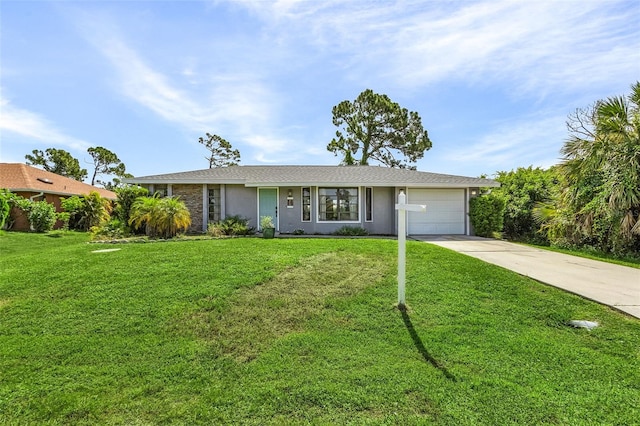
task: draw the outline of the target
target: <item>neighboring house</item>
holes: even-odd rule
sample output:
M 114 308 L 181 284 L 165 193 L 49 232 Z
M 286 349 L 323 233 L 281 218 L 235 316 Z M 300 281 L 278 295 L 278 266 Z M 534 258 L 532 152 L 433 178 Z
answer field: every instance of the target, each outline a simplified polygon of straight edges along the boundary
M 94 191 L 98 192 L 102 197 L 112 200 L 118 198 L 114 192 L 87 184 L 50 172 L 20 163 L 0 163 L 0 188 L 6 189 L 23 197 L 35 201 L 45 200 L 55 206 L 57 212 L 61 211 L 60 197 L 66 198 L 75 195 L 82 196 Z M 28 219 L 14 210 L 11 215 L 16 219 L 11 229 L 18 230 L 29 230 Z
M 191 213 L 191 232 L 204 232 L 209 224 L 233 215 L 240 215 L 249 219 L 249 224 L 258 228 L 261 216 L 272 216 L 278 231 L 288 234 L 301 229 L 307 234 L 328 234 L 345 225 L 365 228 L 370 234 L 397 235 L 397 217 L 395 206 L 400 189 L 406 191 L 408 204 L 427 204 L 427 213 L 408 213 L 408 233 L 413 235 L 430 234 L 472 234 L 468 214 L 469 198 L 479 195 L 480 187 L 498 187 L 499 183 L 492 180 L 373 166 L 232 166 L 185 172 L 130 178 L 123 181 L 146 187 L 152 193 L 158 192 L 167 196 L 176 196 L 185 202 Z

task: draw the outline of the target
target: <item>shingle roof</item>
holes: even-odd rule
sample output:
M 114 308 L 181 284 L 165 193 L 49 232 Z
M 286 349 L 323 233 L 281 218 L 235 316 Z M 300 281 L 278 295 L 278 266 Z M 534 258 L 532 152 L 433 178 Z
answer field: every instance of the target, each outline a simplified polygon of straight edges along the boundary
M 93 191 L 97 191 L 102 197 L 110 199 L 116 199 L 117 195 L 113 192 L 105 189 L 96 187 L 50 172 L 23 164 L 19 163 L 0 163 L 0 188 L 8 189 L 13 192 L 43 192 L 48 194 L 71 195 L 86 195 Z
M 327 185 L 344 186 L 352 185 L 365 186 L 445 187 L 449 188 L 456 187 L 496 187 L 500 185 L 495 180 L 433 173 L 403 169 L 399 169 L 375 166 L 231 166 L 225 167 L 131 178 L 123 180 L 128 183 L 145 184 L 184 184 L 188 183 L 197 184 L 243 184 L 247 186 L 323 186 Z

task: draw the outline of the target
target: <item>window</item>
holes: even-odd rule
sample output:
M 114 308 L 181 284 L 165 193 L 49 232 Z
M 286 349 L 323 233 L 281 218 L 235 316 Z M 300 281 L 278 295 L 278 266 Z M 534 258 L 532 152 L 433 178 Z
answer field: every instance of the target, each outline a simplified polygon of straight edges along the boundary
M 302 222 L 309 222 L 311 219 L 311 192 L 309 187 L 304 187 L 306 188 L 302 188 Z
M 318 211 L 319 221 L 358 221 L 358 188 L 318 188 Z
M 160 199 L 168 196 L 168 186 L 165 184 L 156 184 L 153 186 L 154 194 L 159 194 Z
M 214 187 L 208 186 L 208 222 L 220 222 L 221 208 L 220 187 Z
M 371 187 L 367 187 L 365 190 L 365 221 L 370 222 L 373 220 L 372 215 L 373 205 L 373 201 L 372 199 L 373 195 L 373 191 Z

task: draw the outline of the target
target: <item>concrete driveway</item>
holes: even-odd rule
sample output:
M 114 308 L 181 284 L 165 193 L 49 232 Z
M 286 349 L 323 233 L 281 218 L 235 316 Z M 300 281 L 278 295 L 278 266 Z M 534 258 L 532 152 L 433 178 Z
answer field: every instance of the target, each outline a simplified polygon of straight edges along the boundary
M 438 245 L 514 271 L 520 274 L 609 306 L 610 306 L 640 319 L 640 269 L 622 266 L 544 250 L 498 240 L 465 236 L 412 236 L 413 239 Z

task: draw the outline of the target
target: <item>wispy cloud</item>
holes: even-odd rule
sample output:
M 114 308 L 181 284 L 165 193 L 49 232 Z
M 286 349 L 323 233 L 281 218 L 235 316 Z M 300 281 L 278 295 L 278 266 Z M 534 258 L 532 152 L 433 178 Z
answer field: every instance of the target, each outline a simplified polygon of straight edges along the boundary
M 275 2 L 239 2 L 270 24 L 275 38 L 288 37 L 292 43 L 302 40 L 318 49 L 342 52 L 346 62 L 345 67 L 353 77 L 370 83 L 392 80 L 397 84 L 412 88 L 455 79 L 476 85 L 487 85 L 510 82 L 514 93 L 543 94 L 549 91 L 578 91 L 608 82 L 615 76 L 627 84 L 639 76 L 640 26 L 628 15 L 640 13 L 640 4 L 609 1 L 605 2 L 543 1 L 516 2 L 509 0 L 480 2 L 420 2 L 405 1 L 392 3 L 279 1 Z
M 68 135 L 56 127 L 56 125 L 46 118 L 36 113 L 14 106 L 8 99 L 0 98 L 0 130 L 17 134 L 33 139 L 45 142 L 49 145 L 62 146 L 66 148 L 80 151 L 84 151 L 91 146 L 88 142 Z
M 229 139 L 234 145 L 238 142 L 250 145 L 258 152 L 277 152 L 286 150 L 286 143 L 273 128 L 275 121 L 273 117 L 279 106 L 273 93 L 262 77 L 250 70 L 239 72 L 213 72 L 200 65 L 197 60 L 185 53 L 183 57 L 173 52 L 176 65 L 180 72 L 175 75 L 168 74 L 162 66 L 154 67 L 150 59 L 146 59 L 126 41 L 118 27 L 105 16 L 93 16 L 83 13 L 79 25 L 86 38 L 108 61 L 115 73 L 117 90 L 130 100 L 144 107 L 163 119 L 191 133 L 213 132 Z
M 523 117 L 517 122 L 513 122 L 498 124 L 490 133 L 480 136 L 476 142 L 463 147 L 458 146 L 455 150 L 451 150 L 442 156 L 448 161 L 455 162 L 458 167 L 470 169 L 480 163 L 489 170 L 506 165 L 515 165 L 548 167 L 558 163 L 560 146 L 566 135 L 566 129 L 565 122 L 557 115 L 552 114 L 538 117 Z

